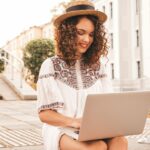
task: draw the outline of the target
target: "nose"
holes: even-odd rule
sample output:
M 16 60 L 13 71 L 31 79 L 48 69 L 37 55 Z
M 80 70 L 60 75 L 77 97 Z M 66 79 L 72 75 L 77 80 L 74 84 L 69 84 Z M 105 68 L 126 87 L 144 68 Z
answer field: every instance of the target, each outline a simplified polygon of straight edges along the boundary
M 89 35 L 84 35 L 83 40 L 84 42 L 89 43 L 90 42 L 90 38 Z

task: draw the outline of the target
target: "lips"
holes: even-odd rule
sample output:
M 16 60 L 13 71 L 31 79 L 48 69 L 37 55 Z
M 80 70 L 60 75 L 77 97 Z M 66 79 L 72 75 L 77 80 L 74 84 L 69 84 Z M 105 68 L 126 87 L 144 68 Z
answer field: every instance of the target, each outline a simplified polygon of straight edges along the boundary
M 88 48 L 88 44 L 81 44 L 80 42 L 79 46 L 80 44 L 80 47 L 84 48 Z

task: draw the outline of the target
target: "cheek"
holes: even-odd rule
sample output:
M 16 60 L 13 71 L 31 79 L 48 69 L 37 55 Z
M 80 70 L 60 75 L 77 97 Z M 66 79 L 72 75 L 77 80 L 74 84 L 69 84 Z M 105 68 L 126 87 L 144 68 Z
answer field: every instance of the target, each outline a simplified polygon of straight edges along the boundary
M 95 38 L 91 38 L 90 41 L 91 45 L 93 43 L 94 39 Z
M 79 36 L 78 34 L 76 41 L 78 42 L 82 40 L 82 36 Z

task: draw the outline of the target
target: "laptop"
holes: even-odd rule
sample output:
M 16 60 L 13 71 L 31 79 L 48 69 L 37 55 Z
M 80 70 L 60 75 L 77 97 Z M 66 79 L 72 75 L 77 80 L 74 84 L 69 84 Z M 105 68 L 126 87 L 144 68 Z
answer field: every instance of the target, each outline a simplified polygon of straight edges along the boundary
M 145 126 L 147 116 L 150 109 L 150 91 L 141 91 L 139 92 L 129 92 L 115 93 L 95 94 L 91 94 L 87 96 L 86 102 L 83 115 L 81 127 L 79 131 L 76 130 L 78 129 L 68 128 L 63 128 L 63 132 L 75 139 L 81 141 L 86 141 L 100 139 L 105 139 L 114 137 L 119 136 L 126 136 L 140 134 L 142 133 Z

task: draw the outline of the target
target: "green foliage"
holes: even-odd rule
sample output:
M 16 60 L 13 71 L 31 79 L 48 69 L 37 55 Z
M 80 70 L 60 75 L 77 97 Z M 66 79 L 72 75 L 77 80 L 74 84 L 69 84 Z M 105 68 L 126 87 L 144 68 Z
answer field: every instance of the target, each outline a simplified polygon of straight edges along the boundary
M 3 70 L 4 72 L 4 62 L 1 58 L 0 60 L 0 74 Z
M 28 43 L 24 49 L 24 54 L 23 59 L 25 67 L 30 71 L 31 75 L 33 75 L 34 79 L 33 79 L 35 84 L 36 80 L 37 81 L 40 68 L 42 63 L 45 59 L 54 55 L 54 46 L 52 41 L 48 39 L 36 39 L 38 40 L 33 40 Z

